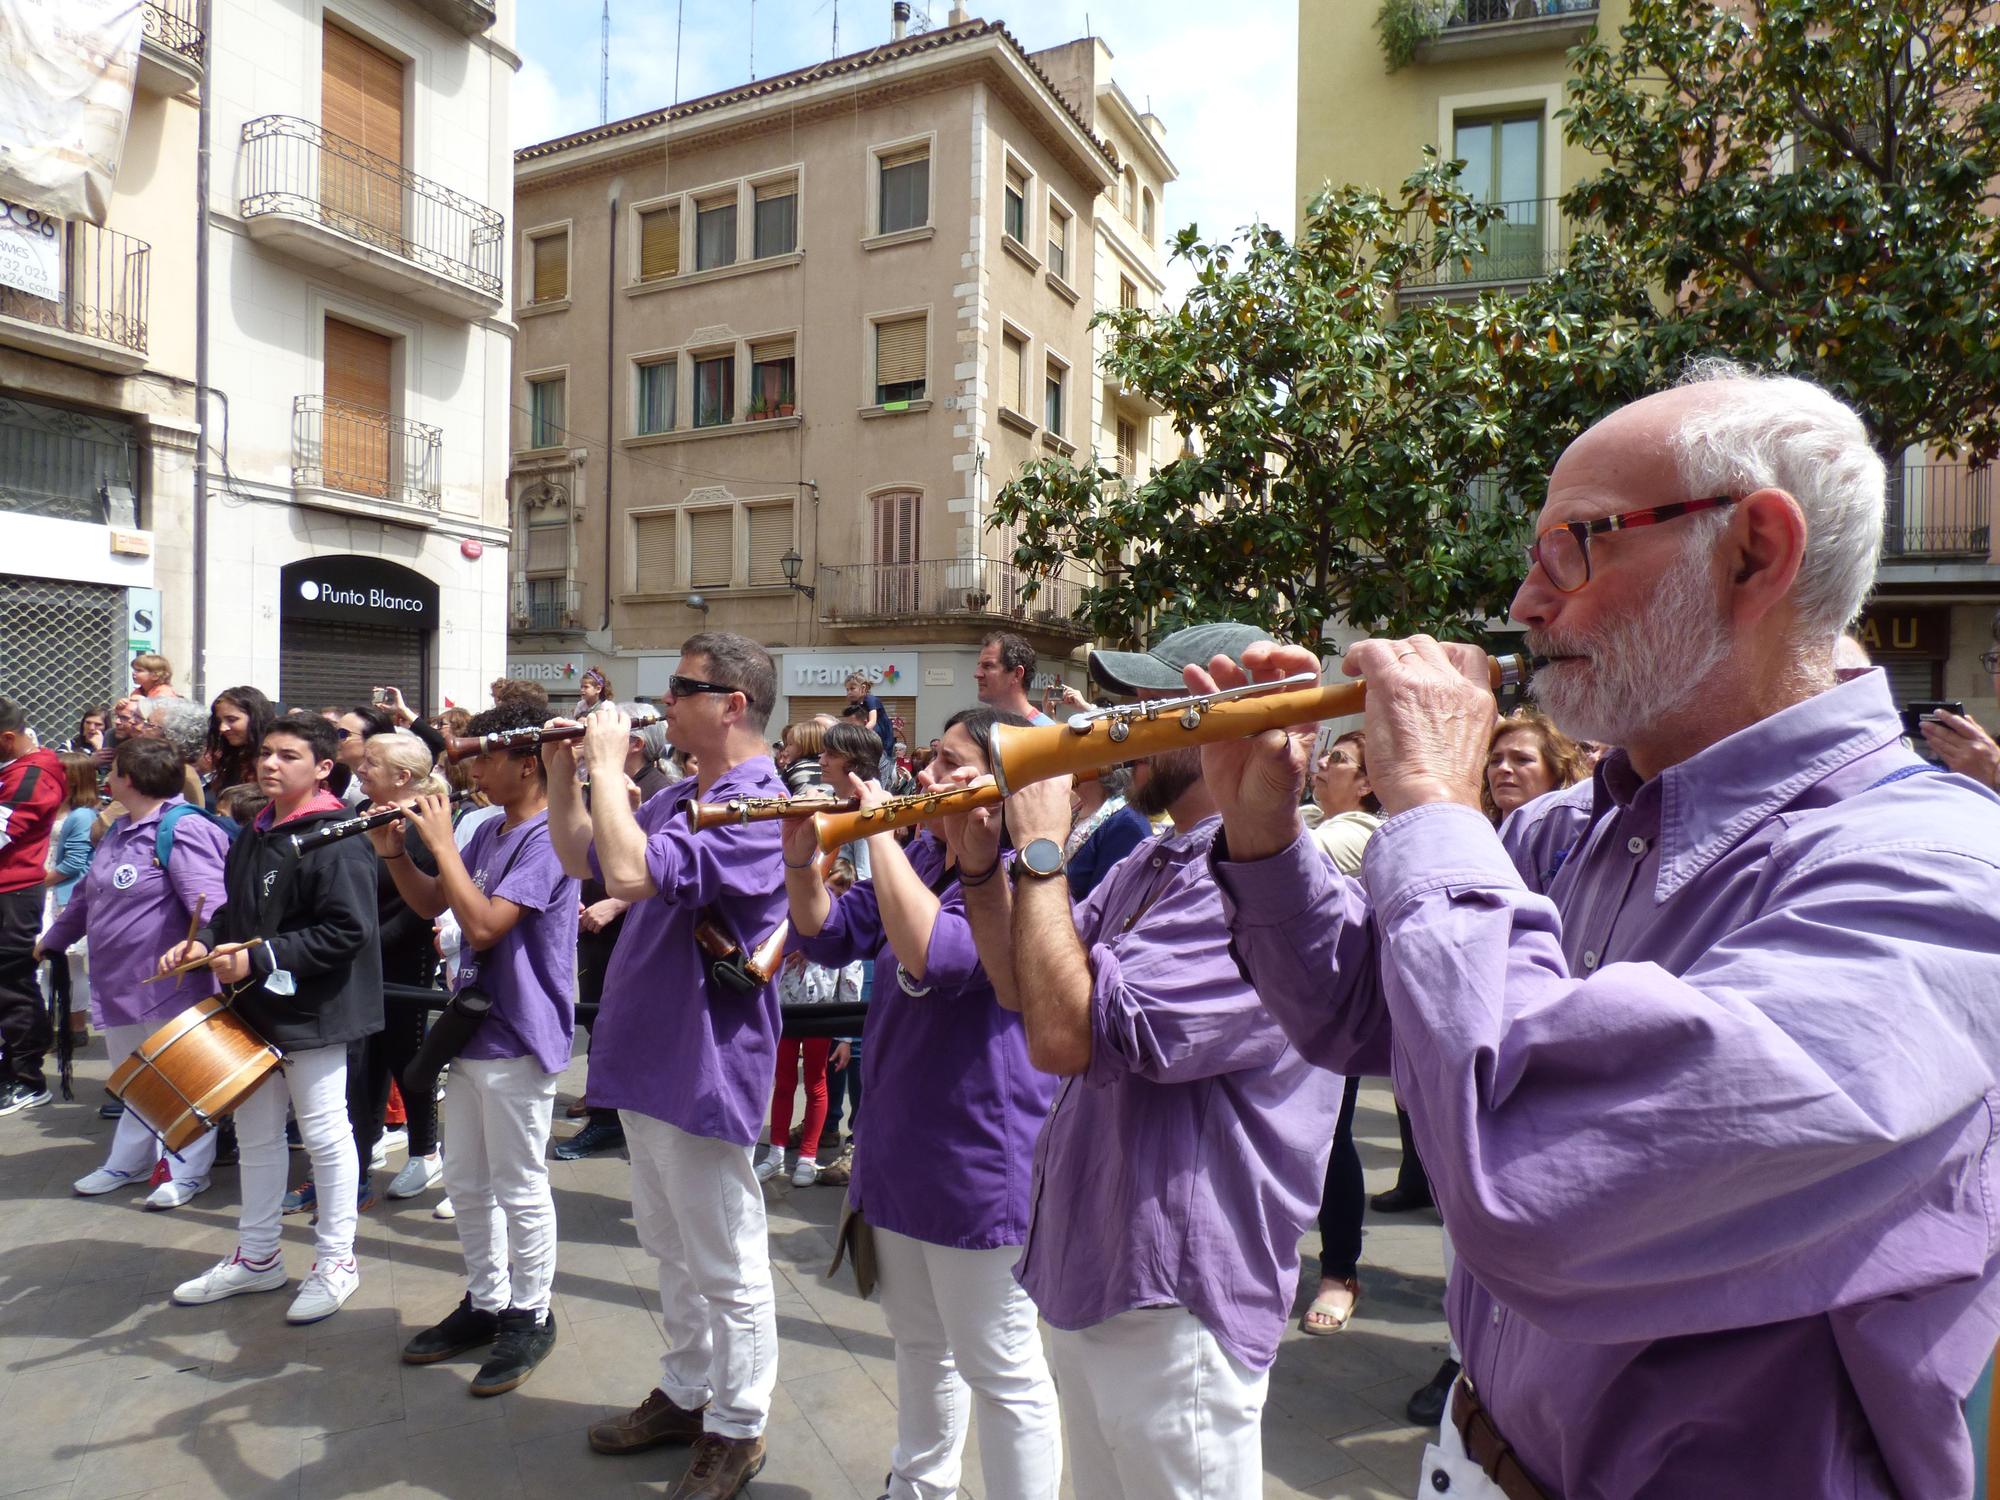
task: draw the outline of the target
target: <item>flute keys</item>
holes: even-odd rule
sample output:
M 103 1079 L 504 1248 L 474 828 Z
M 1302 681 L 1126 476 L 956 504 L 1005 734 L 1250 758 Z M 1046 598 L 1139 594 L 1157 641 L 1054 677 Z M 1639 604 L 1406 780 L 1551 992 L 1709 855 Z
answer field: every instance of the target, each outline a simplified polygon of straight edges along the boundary
M 1130 733 L 1130 727 L 1126 720 L 1121 717 L 1112 719 L 1108 726 L 1108 737 L 1114 743 L 1120 743 L 1127 739 Z
M 1184 729 L 1193 730 L 1200 726 L 1202 717 L 1201 710 L 1196 706 L 1191 704 L 1183 710 L 1180 719 L 1180 724 Z

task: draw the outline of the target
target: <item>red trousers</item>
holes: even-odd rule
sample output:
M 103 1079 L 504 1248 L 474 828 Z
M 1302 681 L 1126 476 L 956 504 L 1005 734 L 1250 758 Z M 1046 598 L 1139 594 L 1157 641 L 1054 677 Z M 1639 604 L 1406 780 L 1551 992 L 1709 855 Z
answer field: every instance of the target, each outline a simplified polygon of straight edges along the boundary
M 828 1110 L 827 1068 L 832 1042 L 828 1039 L 805 1040 L 783 1036 L 779 1044 L 771 1113 L 770 1139 L 773 1146 L 782 1149 L 790 1134 L 794 1095 L 798 1082 L 799 1057 L 803 1053 L 806 1102 L 800 1149 L 801 1159 L 816 1157 Z

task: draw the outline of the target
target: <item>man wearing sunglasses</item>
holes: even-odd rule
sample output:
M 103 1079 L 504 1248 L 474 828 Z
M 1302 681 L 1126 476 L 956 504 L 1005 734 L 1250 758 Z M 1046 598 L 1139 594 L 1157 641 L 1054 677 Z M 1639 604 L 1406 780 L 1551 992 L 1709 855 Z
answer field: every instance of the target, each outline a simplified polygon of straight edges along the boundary
M 591 1100 L 619 1111 L 632 1163 L 634 1218 L 642 1244 L 658 1263 L 666 1351 L 659 1384 L 635 1410 L 593 1425 L 588 1440 L 598 1453 L 633 1453 L 667 1444 L 692 1445 L 696 1451 L 669 1500 L 725 1500 L 742 1489 L 764 1464 L 764 1430 L 776 1381 L 775 1306 L 764 1201 L 751 1163 L 775 1069 L 780 1011 L 774 983 L 746 996 L 717 984 L 693 934 L 706 914 L 748 951 L 775 928 L 787 911 L 778 822 L 764 822 L 695 834 L 682 811 L 685 801 L 784 795 L 763 735 L 776 698 L 776 674 L 768 652 L 742 635 L 707 631 L 687 639 L 665 701 L 668 738 L 697 761 L 698 773 L 647 798 L 635 814 L 624 791 L 630 720 L 614 704 L 589 715 L 580 757 L 596 790 L 586 809 L 578 787 L 575 741 L 548 743 L 550 834 L 566 870 L 630 904 L 605 973 L 591 1056 Z
M 1512 607 L 1543 667 L 1533 689 L 1560 729 L 1615 746 L 1590 781 L 1523 806 L 1496 832 L 1478 812 L 1477 786 L 1494 711 L 1482 656 L 1420 636 L 1351 646 L 1344 668 L 1367 681 L 1367 764 L 1386 814 L 1358 879 L 1335 873 L 1297 826 L 1311 730 L 1204 749 L 1207 774 L 1225 823 L 1213 856 L 1239 958 L 1296 1047 L 1324 1067 L 1395 1075 L 1458 1256 L 1446 1307 L 1465 1360 L 1419 1490 L 1457 1497 L 1739 1495 L 1946 1496 L 1972 1493 L 1974 1456 L 1963 1407 L 2000 1334 L 1994 1202 L 2000 1189 L 2000 797 L 1913 755 L 1882 672 L 1834 673 L 1834 642 L 1870 589 L 1883 521 L 1884 469 L 1859 418 L 1815 385 L 1723 367 L 1614 413 L 1574 441 L 1552 473 L 1529 571 Z M 1242 655 L 1258 679 L 1315 665 L 1310 651 L 1262 642 Z

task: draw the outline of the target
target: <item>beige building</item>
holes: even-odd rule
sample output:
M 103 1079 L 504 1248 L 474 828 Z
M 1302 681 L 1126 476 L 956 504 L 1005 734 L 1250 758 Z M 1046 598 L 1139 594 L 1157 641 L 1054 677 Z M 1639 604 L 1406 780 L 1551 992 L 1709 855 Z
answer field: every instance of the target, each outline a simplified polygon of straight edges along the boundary
M 1157 297 L 1159 202 L 1172 170 L 1150 122 L 1109 81 L 1109 51 L 1089 40 L 1031 56 L 999 24 L 962 20 L 870 50 L 522 150 L 516 156 L 515 569 L 510 664 L 562 694 L 588 664 L 603 665 L 620 695 L 658 695 L 687 635 L 707 627 L 739 630 L 768 644 L 780 661 L 782 722 L 839 695 L 848 670 L 861 670 L 920 741 L 974 697 L 971 668 L 984 633 L 1011 628 L 1033 641 L 1048 672 L 1077 679 L 1074 579 L 1028 594 L 1008 537 L 989 528 L 994 493 L 1032 457 L 1152 452 L 1154 422 L 1098 380 L 1090 317 L 1111 276 Z
M 1463 181 L 1474 195 L 1506 206 L 1505 216 L 1488 231 L 1487 254 L 1447 270 L 1418 296 L 1471 296 L 1488 287 L 1524 284 L 1558 266 L 1574 234 L 1556 199 L 1592 169 L 1589 155 L 1563 141 L 1559 111 L 1568 70 L 1565 52 L 1596 28 L 1612 35 L 1630 16 L 1628 0 L 1442 0 L 1440 29 L 1407 66 L 1388 73 L 1372 6 L 1341 0 L 1300 0 L 1297 207 L 1328 183 L 1357 182 L 1392 194 L 1430 145 L 1466 161 Z M 1959 699 L 1990 723 L 1996 710 L 1991 675 L 1979 669 L 1978 656 L 1991 646 L 1995 606 L 2000 603 L 2000 557 L 1991 528 L 1993 474 L 1912 449 L 1891 473 L 1883 559 L 1861 632 L 1890 674 L 1898 700 Z

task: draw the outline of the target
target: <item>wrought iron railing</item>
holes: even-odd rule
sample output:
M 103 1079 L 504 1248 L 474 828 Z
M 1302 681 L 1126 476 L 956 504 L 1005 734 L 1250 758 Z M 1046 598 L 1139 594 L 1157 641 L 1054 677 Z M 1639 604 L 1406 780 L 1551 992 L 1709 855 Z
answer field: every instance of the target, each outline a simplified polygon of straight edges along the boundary
M 304 217 L 498 299 L 500 294 L 504 225 L 501 213 L 303 119 L 276 115 L 253 119 L 243 126 L 245 187 L 240 209 L 246 220 L 275 212 Z
M 1446 32 L 1497 24 L 1594 13 L 1599 9 L 1598 0 L 1454 0 L 1441 21 L 1442 29 Z
M 1468 255 L 1451 258 L 1434 268 L 1426 268 L 1405 278 L 1405 287 L 1444 287 L 1539 279 L 1553 273 L 1563 262 L 1578 230 L 1576 223 L 1563 213 L 1560 198 L 1546 198 L 1497 203 L 1500 215 L 1479 232 L 1480 246 Z
M 870 563 L 820 566 L 816 582 L 820 612 L 825 621 L 855 623 L 921 617 L 975 617 L 1014 622 L 1081 635 L 1088 631 L 1073 618 L 1081 600 L 1081 586 L 1067 579 L 1039 580 L 1031 599 L 1028 576 L 1012 566 L 984 556 L 903 563 Z
M 314 394 L 295 397 L 293 428 L 293 480 L 296 487 L 332 490 L 436 511 L 440 508 L 441 428 Z
M 1986 557 L 1991 549 L 1991 505 L 1994 471 L 1989 467 L 1974 468 L 1962 463 L 1942 462 L 1893 466 L 1889 473 L 1883 552 L 1886 557 L 1933 556 Z
M 137 526 L 139 432 L 130 419 L 96 415 L 24 400 L 0 398 L 0 512 L 24 513 L 65 520 L 130 528 Z
M 513 613 L 518 627 L 534 630 L 555 630 L 567 628 L 577 616 L 580 606 L 580 589 L 562 577 L 537 577 L 517 576 L 513 581 Z
M 118 345 L 142 354 L 146 350 L 151 245 L 133 237 L 84 222 L 70 223 L 0 200 L 0 217 L 53 244 L 59 260 L 60 297 L 46 298 L 13 286 L 0 286 L 0 316 Z
M 199 0 L 143 0 L 143 29 L 145 37 L 164 48 L 198 64 L 204 60 L 205 37 L 199 22 Z

